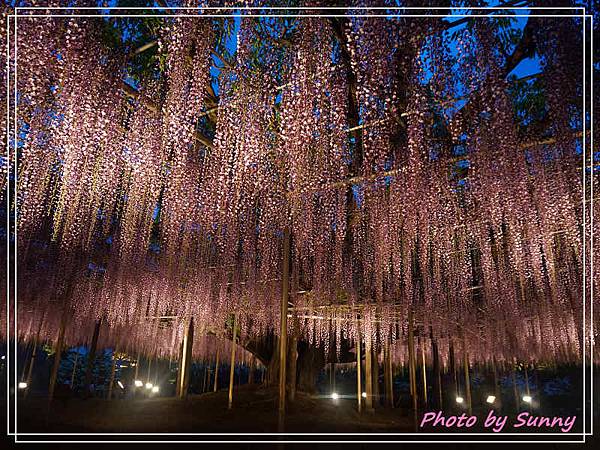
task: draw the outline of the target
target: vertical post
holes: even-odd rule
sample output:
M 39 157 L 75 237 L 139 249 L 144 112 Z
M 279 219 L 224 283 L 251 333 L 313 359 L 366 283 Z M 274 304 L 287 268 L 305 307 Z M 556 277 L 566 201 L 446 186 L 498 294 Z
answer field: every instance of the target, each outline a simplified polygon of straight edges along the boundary
M 248 377 L 248 384 L 250 385 L 254 384 L 254 375 L 256 363 L 256 358 L 254 355 L 251 360 Z
M 409 309 L 408 329 L 409 363 L 409 375 L 412 397 L 413 415 L 415 431 L 418 431 L 418 395 L 416 383 L 416 362 L 414 336 L 414 322 L 412 309 Z
M 286 390 L 286 378 L 287 338 L 287 321 L 289 294 L 290 262 L 290 228 L 286 226 L 284 230 L 283 246 L 282 277 L 282 283 L 280 332 L 279 341 L 280 345 L 279 352 L 279 393 L 278 416 L 278 428 L 281 433 L 284 429 Z
M 449 353 L 450 370 L 452 371 L 453 375 L 454 386 L 455 390 L 454 395 L 457 396 L 459 391 L 458 372 L 455 356 L 454 347 L 452 340 L 450 340 Z
M 330 364 L 330 391 L 331 393 L 335 392 L 336 388 L 335 381 L 335 363 L 333 360 Z
M 416 364 L 414 334 L 414 327 L 412 309 L 409 313 L 408 335 L 409 367 L 410 388 L 413 399 L 413 408 L 416 414 L 418 399 L 418 395 L 416 385 Z
M 442 410 L 443 403 L 442 388 L 442 383 L 441 370 L 439 358 L 439 351 L 437 343 L 434 338 L 432 329 L 430 329 L 430 333 L 432 350 L 433 363 L 434 381 L 433 380 L 434 391 L 436 399 L 435 398 L 436 407 L 440 410 Z
M 232 409 L 233 391 L 234 380 L 235 370 L 235 359 L 236 343 L 237 321 L 237 313 L 234 313 L 233 331 L 233 335 L 231 347 L 231 353 L 230 376 L 229 381 L 228 404 L 228 409 Z
M 295 334 L 290 339 L 290 345 L 288 351 L 288 364 L 289 366 L 287 371 L 288 399 L 290 402 L 294 402 L 295 398 L 296 388 L 297 357 L 298 356 L 297 347 L 297 338 Z
M 28 397 L 27 396 L 31 388 L 31 383 L 33 367 L 34 365 L 37 353 L 37 346 L 38 344 L 37 337 L 33 344 L 32 354 L 31 354 L 27 375 L 25 381 L 27 384 L 27 388 L 26 388 L 24 393 L 24 397 Z
M 469 365 L 469 361 L 468 354 L 466 346 L 466 342 L 463 335 L 463 353 L 464 375 L 465 389 L 467 406 L 468 408 L 468 414 L 472 416 L 472 406 L 471 389 L 470 382 Z
M 147 373 L 146 382 L 150 382 L 150 377 L 152 364 L 152 360 L 149 356 L 148 361 L 148 369 Z
M 184 367 L 183 363 L 184 359 L 184 340 L 183 338 L 179 346 L 178 359 L 178 366 L 176 384 L 176 398 L 180 398 L 182 380 L 183 376 Z M 187 331 L 188 330 L 184 330 L 184 338 Z
M 422 364 L 422 371 L 423 393 L 423 398 L 425 407 L 427 407 L 428 400 L 427 391 L 427 382 L 426 367 L 425 344 L 424 338 L 420 340 L 421 342 Z
M 28 368 L 27 377 L 24 382 L 28 383 L 24 393 L 24 397 L 28 397 L 27 396 L 31 388 L 31 384 L 33 369 L 37 355 L 37 349 L 39 342 L 39 338 L 44 319 L 45 313 L 40 320 L 40 321 L 36 335 L 33 345 L 32 352 Z
M 513 363 L 511 375 L 512 375 L 513 392 L 515 401 L 515 407 L 517 411 L 518 411 L 520 407 L 520 403 L 519 396 L 516 383 L 516 375 L 515 373 L 516 359 Z
M 208 361 L 204 361 L 204 372 L 202 388 L 202 393 L 206 392 L 208 383 L 209 373 L 208 365 Z
M 91 394 L 90 393 L 89 389 L 92 382 L 93 374 L 93 369 L 96 357 L 97 346 L 100 328 L 101 322 L 99 318 L 95 324 L 92 340 L 90 344 L 90 350 L 89 350 L 84 383 L 85 395 Z
M 140 362 L 140 352 L 138 352 L 136 360 L 136 363 L 134 377 L 134 381 L 138 379 L 139 368 Z
M 371 336 L 365 335 L 365 388 L 367 396 L 365 400 L 365 408 L 368 412 L 372 413 L 374 412 L 373 405 L 373 392 L 372 369 L 372 357 Z
M 499 401 L 500 408 L 501 408 L 501 404 L 498 386 L 498 380 L 497 367 L 495 355 L 492 359 L 493 378 L 494 386 L 494 395 Z
M 108 400 L 112 400 L 112 395 L 114 383 L 116 369 L 117 355 L 118 349 L 116 345 L 115 346 L 113 354 L 111 370 L 110 380 L 108 388 Z
M 193 317 L 189 319 L 189 324 L 185 331 L 181 347 L 181 351 L 179 363 L 178 377 L 177 382 L 178 382 L 176 391 L 179 398 L 182 399 L 186 398 L 189 384 L 189 380 L 191 364 L 193 340 L 194 328 Z
M 524 367 L 525 387 L 526 395 L 529 396 L 530 396 L 529 376 L 528 375 L 528 363 L 526 363 L 525 362 Z M 532 402 L 528 403 L 528 408 L 531 412 L 531 403 Z
M 357 319 L 357 329 L 356 344 L 357 370 L 357 404 L 358 412 L 361 413 L 362 411 L 362 398 L 361 375 L 361 367 L 362 363 L 361 352 L 360 326 L 360 323 Z
M 76 371 L 79 353 L 79 351 L 76 351 L 74 365 L 73 363 L 73 368 L 72 372 L 70 386 L 71 384 L 71 389 L 74 390 L 74 384 Z
M 390 345 L 389 338 L 385 340 L 384 355 L 384 372 L 385 394 L 385 405 L 392 408 L 394 403 L 393 398 L 393 385 L 392 366 L 390 350 Z
M 218 344 L 217 347 L 216 358 L 215 363 L 214 382 L 213 391 L 217 393 L 218 388 L 218 384 L 219 366 L 220 346 Z
M 55 353 L 51 376 L 50 375 L 49 392 L 48 396 L 50 401 L 52 401 L 54 394 L 58 373 L 59 366 L 61 361 L 62 352 L 64 344 L 65 329 L 66 327 L 67 311 L 65 306 L 65 310 L 62 316 L 56 343 L 55 348 Z

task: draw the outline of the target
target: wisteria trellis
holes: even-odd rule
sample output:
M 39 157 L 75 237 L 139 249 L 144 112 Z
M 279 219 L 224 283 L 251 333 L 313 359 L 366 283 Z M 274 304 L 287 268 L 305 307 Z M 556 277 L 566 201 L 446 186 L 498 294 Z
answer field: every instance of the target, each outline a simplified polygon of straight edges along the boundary
M 109 49 L 101 43 L 101 18 L 19 18 L 18 101 L 20 136 L 17 211 L 19 265 L 18 329 L 21 339 L 32 339 L 40 327 L 42 338 L 53 340 L 61 322 L 68 316 L 67 342 L 86 342 L 96 319 L 102 318 L 109 328 L 106 339 L 132 351 L 165 355 L 176 353 L 186 319 L 194 316 L 196 340 L 225 332 L 230 315 L 237 312 L 243 339 L 257 338 L 278 331 L 283 229 L 288 227 L 292 237 L 292 301 L 290 330 L 316 346 L 356 339 L 358 323 L 364 336 L 377 344 L 392 339 L 396 359 L 404 359 L 408 311 L 412 310 L 420 331 L 436 338 L 445 359 L 449 341 L 461 339 L 473 359 L 579 360 L 582 346 L 582 263 L 584 231 L 582 227 L 581 159 L 572 122 L 582 123 L 581 113 L 560 100 L 566 85 L 581 86 L 580 73 L 573 73 L 569 63 L 582 55 L 573 19 L 545 19 L 534 38 L 540 45 L 550 138 L 541 143 L 519 131 L 494 19 L 481 19 L 457 31 L 452 48 L 438 18 L 352 18 L 340 23 L 316 17 L 297 19 L 290 43 L 279 47 L 262 40 L 251 17 L 240 19 L 234 60 L 221 70 L 215 135 L 211 145 L 197 138 L 200 123 L 210 113 L 207 99 L 216 25 L 201 12 L 191 11 L 189 17 L 163 19 L 157 40 L 165 65 L 160 77 L 141 80 L 133 98 L 124 86 L 129 55 Z M 470 92 L 468 104 L 457 112 L 445 106 L 462 91 Z M 214 345 L 207 341 L 194 352 L 214 353 Z M 269 19 L 274 32 L 284 30 L 283 20 Z M 600 260 L 595 253 L 595 273 L 588 276 L 600 278 Z M 447 133 L 440 138 L 439 122 L 446 123 Z M 455 174 L 468 163 L 467 177 Z

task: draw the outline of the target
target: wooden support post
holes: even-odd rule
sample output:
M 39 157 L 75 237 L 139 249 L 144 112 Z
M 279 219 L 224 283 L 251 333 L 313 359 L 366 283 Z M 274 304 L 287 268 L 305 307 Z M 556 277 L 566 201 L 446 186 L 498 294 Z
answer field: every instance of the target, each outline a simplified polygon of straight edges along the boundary
M 430 327 L 430 334 L 432 350 L 434 379 L 434 391 L 436 399 L 436 407 L 441 411 L 443 407 L 442 384 L 441 369 L 440 365 L 439 356 L 439 351 L 437 343 L 433 335 L 433 331 Z
M 392 366 L 390 350 L 390 345 L 389 338 L 385 341 L 384 352 L 384 373 L 385 395 L 385 403 L 387 407 L 393 407 L 394 403 L 393 396 L 393 383 Z
M 511 374 L 512 377 L 513 391 L 515 402 L 515 407 L 518 412 L 520 408 L 520 401 L 519 394 L 517 389 L 516 380 L 516 373 L 515 369 L 516 363 L 516 359 L 513 363 Z
M 181 344 L 179 345 L 178 360 L 178 366 L 176 384 L 176 397 L 180 399 L 181 386 L 184 368 L 183 364 L 184 356 L 184 341 L 183 338 Z M 185 336 L 186 331 L 184 331 Z
M 98 319 L 95 324 L 95 326 L 89 351 L 84 382 L 85 396 L 90 395 L 90 385 L 92 384 L 93 372 L 94 365 L 96 357 L 97 346 L 101 323 L 101 319 Z
M 365 400 L 365 408 L 367 412 L 374 413 L 373 402 L 373 392 L 372 369 L 372 357 L 371 336 L 365 335 L 365 388 L 367 396 Z
M 28 397 L 27 396 L 31 388 L 31 386 L 32 374 L 35 361 L 37 354 L 37 339 L 36 339 L 33 344 L 32 354 L 31 355 L 29 363 L 27 375 L 25 381 L 27 384 L 27 388 L 26 388 L 24 393 L 24 397 Z
M 453 374 L 454 388 L 455 388 L 454 395 L 458 397 L 459 391 L 459 387 L 458 370 L 455 356 L 454 347 L 451 339 L 449 347 L 449 359 L 451 368 L 450 368 Z
M 237 326 L 237 313 L 234 313 L 233 332 L 231 347 L 230 375 L 229 380 L 228 405 L 228 409 L 232 409 L 233 394 L 235 367 L 236 340 Z
M 134 377 L 134 381 L 138 379 L 139 368 L 140 364 L 140 352 L 138 352 L 136 360 L 136 363 Z
M 146 382 L 150 382 L 150 377 L 152 364 L 152 360 L 149 356 L 148 361 L 148 368 L 147 373 Z
M 287 321 L 289 294 L 290 264 L 290 228 L 286 226 L 284 230 L 282 262 L 282 289 L 280 315 L 281 315 L 280 323 L 279 350 L 279 391 L 278 414 L 278 429 L 280 433 L 284 431 L 286 388 L 287 330 Z
M 27 376 L 25 380 L 27 384 L 27 388 L 26 388 L 24 393 L 24 397 L 27 397 L 28 393 L 30 392 L 31 388 L 32 377 L 33 369 L 37 355 L 37 348 L 39 344 L 39 338 L 45 315 L 43 314 L 39 324 L 35 339 L 34 340 L 32 351 L 28 368 Z
M 356 347 L 357 367 L 357 408 L 359 413 L 363 412 L 362 411 L 362 402 L 361 369 L 362 362 L 361 353 L 360 325 L 360 324 L 357 320 L 357 329 L 356 344 L 355 342 Z
M 371 375 L 373 386 L 372 390 L 374 402 L 373 401 L 373 406 L 379 406 L 380 402 L 379 377 L 379 354 L 377 348 L 374 346 L 372 346 L 372 375 Z
M 414 334 L 414 327 L 412 310 L 409 311 L 408 336 L 409 369 L 410 389 L 412 395 L 414 415 L 416 420 L 418 408 L 418 394 L 416 384 L 416 364 Z
M 214 379 L 213 392 L 217 392 L 218 388 L 219 365 L 220 347 L 217 343 L 217 349 L 215 363 Z
M 114 382 L 116 369 L 117 357 L 118 350 L 117 346 L 115 346 L 112 363 L 111 370 L 110 380 L 108 388 L 108 394 L 107 396 L 108 400 L 111 400 L 114 386 Z
M 59 330 L 55 346 L 55 353 L 53 365 L 50 378 L 48 398 L 49 398 L 49 402 L 53 400 L 58 374 L 58 371 L 61 360 L 62 352 L 64 344 L 65 331 L 67 318 L 67 310 L 65 309 L 61 319 Z
M 469 365 L 469 361 L 468 354 L 466 346 L 466 342 L 463 337 L 463 353 L 464 375 L 465 389 L 467 406 L 469 415 L 472 415 L 472 406 L 471 389 L 470 382 Z
M 526 395 L 530 397 L 530 388 L 529 384 L 528 367 L 528 363 L 525 363 L 524 366 L 525 387 L 525 389 Z M 528 405 L 528 410 L 531 411 L 531 402 L 529 402 Z
M 418 416 L 418 394 L 416 378 L 416 358 L 415 351 L 414 328 L 414 321 L 412 309 L 410 309 L 409 312 L 408 326 L 409 330 L 408 342 L 409 350 L 409 374 L 412 398 L 413 417 L 414 429 L 417 433 L 419 429 Z
M 330 392 L 332 393 L 336 391 L 336 384 L 335 375 L 336 377 L 335 368 L 335 363 L 333 360 L 330 364 Z
M 207 361 L 204 361 L 204 372 L 202 388 L 202 393 L 206 392 L 208 384 L 208 380 L 207 380 L 209 376 L 208 363 Z
M 427 386 L 426 362 L 425 349 L 425 344 L 424 339 L 421 339 L 422 366 L 422 367 L 423 400 L 426 408 L 428 403 Z
M 37 353 L 37 339 L 36 339 L 33 344 L 32 352 L 27 370 L 27 375 L 25 379 L 27 386 L 24 392 L 23 396 L 26 398 L 31 388 L 32 373 Z
M 494 395 L 498 401 L 496 408 L 499 409 L 502 407 L 500 396 L 498 380 L 497 367 L 495 356 L 492 359 L 493 380 L 494 384 Z
M 181 347 L 176 391 L 177 395 L 180 399 L 185 399 L 187 395 L 191 367 L 192 351 L 194 332 L 194 324 L 193 317 L 189 319 L 189 323 L 185 330 Z
M 70 384 L 71 386 L 71 388 L 74 392 L 74 384 L 76 372 L 77 365 L 79 353 L 79 351 L 76 351 L 75 358 L 73 366 Z
M 288 399 L 291 403 L 295 401 L 296 385 L 297 359 L 298 355 L 297 348 L 297 339 L 296 334 L 289 339 L 290 343 L 288 352 L 287 385 L 287 389 Z
M 254 383 L 254 375 L 256 364 L 256 358 L 254 355 L 251 360 L 248 377 L 248 383 L 249 385 L 253 385 Z

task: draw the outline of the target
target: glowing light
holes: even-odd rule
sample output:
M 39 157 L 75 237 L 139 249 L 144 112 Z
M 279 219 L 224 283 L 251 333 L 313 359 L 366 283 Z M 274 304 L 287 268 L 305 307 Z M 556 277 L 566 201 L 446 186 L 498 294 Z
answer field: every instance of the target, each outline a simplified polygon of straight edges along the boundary
M 149 382 L 148 381 L 145 385 L 146 389 L 151 389 L 153 388 L 153 384 Z
M 362 396 L 363 398 L 367 398 L 367 393 L 366 392 L 362 392 Z
M 531 403 L 532 401 L 532 397 L 528 395 L 524 395 L 522 398 L 523 401 L 527 403 Z
M 465 401 L 464 400 L 463 397 L 459 396 L 457 396 L 456 399 L 456 403 L 461 404 Z
M 334 393 L 331 394 L 331 398 L 335 400 L 336 400 L 340 397 L 339 396 L 338 394 L 334 392 Z
M 494 395 L 489 395 L 486 400 L 487 403 L 492 404 L 495 402 L 496 398 Z
M 158 393 L 159 391 L 159 387 L 157 386 L 153 386 L 152 388 L 152 392 L 154 393 Z
M 137 387 L 141 387 L 143 386 L 143 382 L 140 380 L 136 380 L 135 379 L 134 384 Z
M 122 389 L 124 389 L 124 386 L 120 380 L 117 381 L 118 386 Z
M 21 389 L 26 389 L 28 385 L 27 384 L 26 382 L 19 382 L 18 384 L 18 388 Z

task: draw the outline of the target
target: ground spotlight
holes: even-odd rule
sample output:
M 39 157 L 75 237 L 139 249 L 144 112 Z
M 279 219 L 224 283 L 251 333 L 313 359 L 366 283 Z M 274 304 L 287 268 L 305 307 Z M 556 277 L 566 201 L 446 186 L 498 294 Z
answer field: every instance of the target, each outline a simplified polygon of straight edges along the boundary
M 124 386 L 120 380 L 117 381 L 118 386 L 122 389 L 124 389 Z
M 456 399 L 456 403 L 461 404 L 465 401 L 464 400 L 463 397 L 459 396 L 457 396 Z
M 492 404 L 495 402 L 496 398 L 494 395 L 489 395 L 486 400 L 487 403 Z
M 18 389 L 26 389 L 28 385 L 26 382 L 19 382 L 18 385 Z
M 145 385 L 146 389 L 151 389 L 153 388 L 153 384 L 149 382 L 148 381 Z
M 154 393 L 158 393 L 159 391 L 159 386 L 153 386 L 152 388 L 152 392 Z
M 362 392 L 362 396 L 363 398 L 367 398 L 367 393 L 366 392 Z
M 335 400 L 337 400 L 339 397 L 339 395 L 335 392 L 331 394 L 331 398 Z
M 135 380 L 134 383 L 136 387 L 141 387 L 143 386 L 143 382 L 140 380 Z
M 523 401 L 527 403 L 531 403 L 532 401 L 532 397 L 529 395 L 524 395 L 522 398 Z

